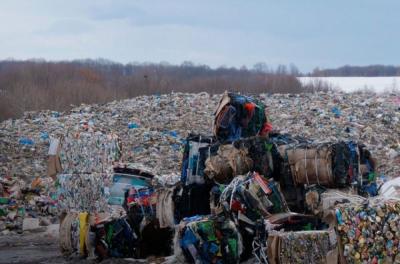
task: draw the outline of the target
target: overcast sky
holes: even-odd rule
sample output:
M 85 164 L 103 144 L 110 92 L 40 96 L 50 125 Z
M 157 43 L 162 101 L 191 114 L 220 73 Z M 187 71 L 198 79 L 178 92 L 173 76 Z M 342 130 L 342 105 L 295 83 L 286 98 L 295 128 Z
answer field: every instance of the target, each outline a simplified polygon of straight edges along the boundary
M 52 0 L 42 1 L 0 0 L 0 59 L 13 58 L 18 59 L 43 58 L 49 60 L 67 60 L 89 58 L 104 58 L 123 63 L 134 62 L 157 62 L 166 61 L 177 65 L 186 60 L 217 67 L 222 65 L 239 67 L 243 65 L 251 67 L 258 62 L 265 62 L 270 65 L 295 63 L 302 71 L 308 71 L 318 66 L 324 68 L 344 65 L 393 64 L 399 65 L 400 27 L 400 0 L 326 0 L 215 1 L 177 1 L 173 0 L 157 1 L 148 0 L 140 1 L 127 0 L 115 1 L 96 0 L 91 1 L 73 0 L 64 1 Z

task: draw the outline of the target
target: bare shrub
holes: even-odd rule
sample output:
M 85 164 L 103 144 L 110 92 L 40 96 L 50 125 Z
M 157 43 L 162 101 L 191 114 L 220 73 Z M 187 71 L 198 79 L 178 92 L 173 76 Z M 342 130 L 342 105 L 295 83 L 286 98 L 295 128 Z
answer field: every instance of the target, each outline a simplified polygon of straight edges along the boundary
M 256 64 L 252 70 L 243 67 L 239 69 L 222 67 L 213 69 L 205 65 L 195 65 L 190 62 L 186 62 L 181 65 L 171 65 L 167 63 L 153 64 L 130 64 L 124 65 L 100 59 L 94 60 L 63 62 L 29 61 L 0 61 L 0 120 L 22 116 L 25 111 L 48 109 L 60 111 L 68 110 L 72 104 L 77 105 L 84 103 L 99 103 L 142 95 L 169 93 L 173 91 L 196 93 L 200 92 L 221 93 L 227 90 L 245 93 L 300 93 L 327 89 L 320 85 L 309 87 L 303 87 L 296 77 L 298 70 L 293 64 L 288 71 L 286 66 L 279 65 L 275 71 L 269 68 L 263 63 Z

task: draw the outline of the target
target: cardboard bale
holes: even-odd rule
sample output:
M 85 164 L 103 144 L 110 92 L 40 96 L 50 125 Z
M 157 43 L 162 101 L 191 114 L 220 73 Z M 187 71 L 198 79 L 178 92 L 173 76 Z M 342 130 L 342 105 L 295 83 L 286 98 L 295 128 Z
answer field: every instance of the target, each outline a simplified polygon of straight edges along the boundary
M 327 145 L 320 148 L 309 148 L 311 149 L 295 148 L 286 150 L 293 177 L 294 182 L 298 185 L 311 184 L 320 184 L 326 186 L 334 186 L 334 179 L 332 175 L 332 171 L 331 164 L 332 161 L 330 151 Z

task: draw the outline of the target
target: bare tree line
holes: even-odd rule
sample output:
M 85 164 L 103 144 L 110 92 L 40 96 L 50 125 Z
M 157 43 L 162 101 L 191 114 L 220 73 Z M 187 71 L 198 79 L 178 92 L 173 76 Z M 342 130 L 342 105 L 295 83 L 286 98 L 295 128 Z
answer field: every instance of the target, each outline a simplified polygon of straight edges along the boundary
M 257 63 L 251 70 L 244 67 L 239 69 L 222 67 L 214 69 L 204 65 L 195 65 L 190 62 L 185 62 L 180 65 L 171 65 L 167 63 L 152 64 L 148 63 L 124 65 L 100 59 L 66 62 L 26 61 L 15 61 L 9 60 L 0 62 L 0 120 L 19 117 L 26 111 L 46 109 L 61 111 L 70 109 L 72 105 L 78 105 L 82 103 L 100 103 L 143 95 L 168 93 L 173 92 L 198 92 L 221 93 L 227 90 L 248 93 L 298 93 L 310 91 L 315 91 L 315 87 L 303 87 L 296 77 L 298 70 L 293 64 L 288 67 L 282 65 L 270 70 L 264 63 Z M 317 91 L 325 88 L 318 86 Z
M 333 69 L 323 69 L 315 68 L 312 73 L 308 74 L 309 76 L 322 77 L 328 77 L 332 76 L 343 77 L 347 77 L 351 76 L 352 77 L 356 76 L 360 77 L 364 76 L 368 77 L 389 76 L 400 76 L 400 66 L 386 65 L 379 65 L 357 66 L 346 65 L 341 67 Z

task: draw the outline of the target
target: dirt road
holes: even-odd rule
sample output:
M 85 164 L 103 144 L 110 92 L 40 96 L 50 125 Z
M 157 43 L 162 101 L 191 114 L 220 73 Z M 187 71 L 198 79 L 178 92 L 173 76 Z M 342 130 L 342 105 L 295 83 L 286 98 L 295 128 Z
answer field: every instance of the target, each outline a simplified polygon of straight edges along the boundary
M 84 264 L 99 263 L 96 261 L 91 261 L 84 259 L 75 258 L 67 259 L 62 256 L 59 249 L 59 242 L 58 240 L 59 224 L 49 225 L 46 232 L 30 233 L 25 232 L 23 235 L 18 235 L 0 236 L 0 264 L 19 263 L 34 263 L 53 264 L 76 263 Z M 161 259 L 147 260 L 125 259 L 108 259 L 101 262 L 103 264 L 115 263 L 119 264 L 123 264 L 127 263 L 131 264 L 144 263 L 158 263 L 165 262 Z
M 0 236 L 0 263 L 68 263 L 60 254 L 58 240 L 58 225 L 50 225 L 46 232 L 34 233 L 27 233 L 20 235 Z

